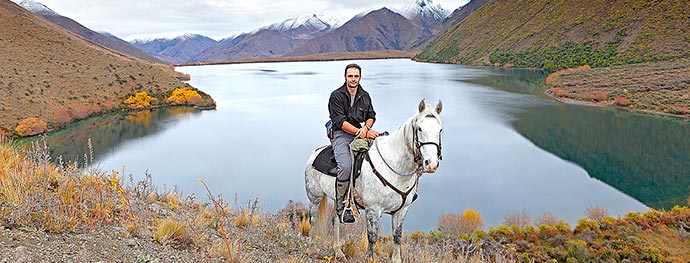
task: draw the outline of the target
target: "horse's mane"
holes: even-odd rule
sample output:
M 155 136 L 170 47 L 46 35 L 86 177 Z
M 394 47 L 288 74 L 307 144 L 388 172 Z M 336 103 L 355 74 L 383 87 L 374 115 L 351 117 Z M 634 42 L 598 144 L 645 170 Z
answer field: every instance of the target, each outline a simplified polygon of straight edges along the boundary
M 405 132 L 404 129 L 410 128 L 412 124 L 421 118 L 432 117 L 436 119 L 437 121 L 441 122 L 440 116 L 439 115 L 434 109 L 430 107 L 426 107 L 422 112 L 418 112 L 418 113 L 410 117 L 396 128 L 395 133 L 401 132 Z

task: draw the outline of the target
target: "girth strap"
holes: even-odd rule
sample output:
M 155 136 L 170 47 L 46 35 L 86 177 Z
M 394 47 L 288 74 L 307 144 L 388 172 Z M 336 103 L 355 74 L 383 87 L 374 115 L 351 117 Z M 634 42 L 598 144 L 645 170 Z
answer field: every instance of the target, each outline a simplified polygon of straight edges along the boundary
M 418 175 L 413 175 L 416 177 L 414 185 L 408 190 L 405 192 L 402 191 L 397 188 L 385 179 L 380 173 L 374 166 L 372 161 L 369 156 L 368 152 L 364 152 L 364 156 L 365 158 L 370 164 L 374 173 L 382 183 L 384 186 L 389 187 L 397 193 L 401 195 L 402 199 L 402 201 L 400 207 L 392 212 L 390 214 L 394 214 L 404 207 L 403 206 L 406 202 L 408 196 L 411 192 L 416 187 L 418 183 L 419 177 Z

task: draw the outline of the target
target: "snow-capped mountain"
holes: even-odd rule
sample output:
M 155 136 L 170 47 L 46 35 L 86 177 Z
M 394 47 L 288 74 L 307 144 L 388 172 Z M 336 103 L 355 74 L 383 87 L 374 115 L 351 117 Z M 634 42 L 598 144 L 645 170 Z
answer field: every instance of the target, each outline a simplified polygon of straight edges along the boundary
M 330 29 L 331 25 L 324 21 L 319 18 L 315 13 L 311 15 L 305 15 L 289 19 L 282 22 L 273 24 L 264 28 L 266 29 L 277 30 L 275 31 L 284 32 L 298 28 L 304 26 L 318 30 Z
M 217 44 L 219 42 L 203 35 L 195 34 L 186 34 L 173 38 L 143 39 L 137 39 L 129 43 L 143 50 L 157 58 L 165 62 L 172 63 L 178 63 L 187 62 L 205 50 Z
M 323 34 L 339 27 L 351 18 L 349 18 L 344 16 L 326 12 L 304 15 L 288 19 L 282 22 L 273 24 L 266 27 L 259 28 L 249 34 L 254 34 L 262 30 L 274 30 L 288 35 L 292 37 L 303 39 L 309 39 L 323 35 Z
M 36 1 L 30 0 L 24 0 L 19 3 L 19 5 L 31 12 L 42 16 L 60 16 L 60 15 L 41 3 Z
M 415 0 L 414 2 L 397 11 L 399 13 L 408 19 L 412 20 L 423 28 L 426 33 L 431 34 L 436 31 L 443 21 L 446 18 L 450 15 L 450 11 L 446 10 L 439 4 L 434 3 L 433 0 Z
M 439 4 L 434 3 L 433 0 L 415 0 L 415 2 L 402 8 L 398 12 L 405 17 L 412 20 L 416 20 L 422 18 L 437 20 L 442 20 L 449 16 L 451 12 L 445 9 Z

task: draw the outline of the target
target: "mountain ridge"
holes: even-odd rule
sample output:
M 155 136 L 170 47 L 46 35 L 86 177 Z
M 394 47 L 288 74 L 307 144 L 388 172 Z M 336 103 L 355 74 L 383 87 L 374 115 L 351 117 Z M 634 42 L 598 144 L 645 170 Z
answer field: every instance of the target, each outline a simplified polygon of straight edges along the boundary
M 0 77 L 0 131 L 6 135 L 12 135 L 18 123 L 28 117 L 35 117 L 47 122 L 49 128 L 59 128 L 70 122 L 95 114 L 116 110 L 123 106 L 123 100 L 137 92 L 144 91 L 162 101 L 175 88 L 188 86 L 179 79 L 183 77 L 169 66 L 150 62 L 129 56 L 95 44 L 70 31 L 7 0 L 0 0 L 0 27 L 3 33 L 0 37 Z
M 149 54 L 133 46 L 129 43 L 118 38 L 113 38 L 92 30 L 69 18 L 61 15 L 44 5 L 36 1 L 30 0 L 24 0 L 18 4 L 31 12 L 36 14 L 54 23 L 59 26 L 80 36 L 91 42 L 109 49 L 141 59 L 153 62 L 162 62 Z

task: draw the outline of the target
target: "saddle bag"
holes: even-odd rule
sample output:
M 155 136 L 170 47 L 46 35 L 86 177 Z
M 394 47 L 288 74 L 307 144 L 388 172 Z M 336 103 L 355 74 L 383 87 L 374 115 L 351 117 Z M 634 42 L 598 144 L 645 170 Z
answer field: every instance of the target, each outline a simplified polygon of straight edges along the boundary
M 326 123 L 325 125 L 326 129 L 326 134 L 328 139 L 331 140 L 333 139 L 334 135 L 333 127 L 333 123 L 332 120 L 329 119 Z

